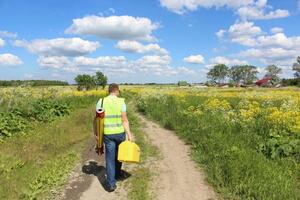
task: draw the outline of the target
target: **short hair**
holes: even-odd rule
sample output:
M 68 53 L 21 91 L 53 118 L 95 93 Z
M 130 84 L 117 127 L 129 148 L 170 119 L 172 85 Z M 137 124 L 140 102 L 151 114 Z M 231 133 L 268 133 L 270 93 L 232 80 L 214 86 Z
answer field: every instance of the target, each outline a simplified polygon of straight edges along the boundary
M 108 92 L 111 93 L 118 91 L 119 91 L 119 87 L 118 84 L 114 83 L 113 83 L 109 85 Z

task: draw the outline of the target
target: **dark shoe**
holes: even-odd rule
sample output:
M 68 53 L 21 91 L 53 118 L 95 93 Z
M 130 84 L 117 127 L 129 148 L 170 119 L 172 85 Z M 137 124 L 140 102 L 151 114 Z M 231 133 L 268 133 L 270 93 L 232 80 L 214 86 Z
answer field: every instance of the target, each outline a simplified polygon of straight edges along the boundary
M 117 174 L 115 179 L 118 181 L 122 181 L 126 179 L 130 176 L 127 172 L 123 171 L 121 171 L 118 175 Z
M 114 186 L 108 186 L 107 189 L 108 192 L 112 192 L 116 190 L 117 186 L 116 185 Z

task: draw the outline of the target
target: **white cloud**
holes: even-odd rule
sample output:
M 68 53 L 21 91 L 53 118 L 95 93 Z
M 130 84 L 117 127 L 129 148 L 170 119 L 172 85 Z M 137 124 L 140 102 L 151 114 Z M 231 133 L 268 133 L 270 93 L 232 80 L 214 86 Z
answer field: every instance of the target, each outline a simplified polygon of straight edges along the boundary
M 103 17 L 97 16 L 91 15 L 93 16 L 87 16 L 82 18 L 74 19 L 72 24 L 65 32 L 71 34 L 92 35 L 105 38 L 121 40 L 144 40 L 149 41 L 154 39 L 152 32 L 158 28 L 160 24 L 154 23 L 149 19 L 143 17 L 121 16 L 115 16 Z
M 17 33 L 10 32 L 6 31 L 0 31 L 0 37 L 7 38 L 16 38 L 17 37 Z
M 240 22 L 230 26 L 228 30 L 224 30 L 222 29 L 216 33 L 217 37 L 220 39 L 222 39 L 227 35 L 231 42 L 232 42 L 248 46 L 255 46 L 256 44 L 256 42 L 255 37 L 262 34 L 262 31 L 260 27 L 256 26 L 255 26 L 253 22 Z
M 270 33 L 277 34 L 275 33 L 280 33 L 284 32 L 283 28 L 277 27 L 272 28 L 270 31 L 272 32 Z
M 170 10 L 178 14 L 183 14 L 188 11 L 194 11 L 198 9 L 198 7 L 203 7 L 208 9 L 213 7 L 218 8 L 222 7 L 226 7 L 236 11 L 236 14 L 240 16 L 241 19 L 246 20 L 248 19 L 253 20 L 264 20 L 280 18 L 286 17 L 290 15 L 289 11 L 281 9 L 273 10 L 271 6 L 267 5 L 267 0 L 160 0 L 161 6 L 165 7 Z
M 264 8 L 267 4 L 267 0 L 258 0 L 255 2 L 255 6 L 259 8 Z
M 40 56 L 37 61 L 40 66 L 45 67 L 56 69 L 61 69 L 67 67 L 79 67 L 83 69 L 86 68 L 104 68 L 108 67 L 108 68 L 112 67 L 116 68 L 127 65 L 127 59 L 123 56 L 106 56 L 93 58 L 82 56 L 71 58 L 70 58 L 63 56 Z
M 172 67 L 171 69 L 170 65 L 171 61 L 171 57 L 167 55 L 163 56 L 158 56 L 154 55 L 156 56 L 144 56 L 137 60 L 131 62 L 130 66 L 136 71 L 141 73 L 148 74 L 161 75 L 163 74 L 168 75 L 166 74 L 170 75 Z
M 110 67 L 116 68 L 121 67 L 127 64 L 127 59 L 123 56 L 106 56 L 94 58 L 85 57 L 81 56 L 82 57 L 78 57 L 74 58 L 74 65 L 81 67 L 89 67 L 89 66 L 94 67 L 107 68 L 105 67 L 112 68 Z
M 222 29 L 215 34 L 221 39 L 228 39 L 232 42 L 240 44 L 246 46 L 254 47 L 271 48 L 286 48 L 292 50 L 300 50 L 300 36 L 289 37 L 284 34 L 282 28 L 277 27 L 271 28 L 272 35 L 267 35 L 262 31 L 260 27 L 255 26 L 253 22 L 241 22 L 231 26 L 227 31 Z
M 185 67 L 177 67 L 177 68 L 170 66 L 171 61 L 171 57 L 167 55 L 163 56 L 145 56 L 135 61 L 131 61 L 131 65 L 136 72 L 140 73 L 149 74 L 153 74 L 159 76 L 166 76 L 185 75 L 191 75 L 195 74 L 195 71 L 189 68 Z
M 297 56 L 299 56 L 300 48 L 300 36 L 286 36 L 283 29 L 279 27 L 275 27 L 271 29 L 271 34 L 267 34 L 262 31 L 260 27 L 256 26 L 251 22 L 243 22 L 236 24 L 232 25 L 223 35 L 221 34 L 217 35 L 221 39 L 226 39 L 239 44 L 252 47 L 252 48 L 244 50 L 237 54 L 239 57 L 253 60 L 254 61 L 258 61 L 266 65 L 274 64 L 283 67 L 287 68 L 291 66 Z M 286 74 L 291 74 L 289 73 L 283 73 Z
M 68 57 L 62 56 L 40 56 L 37 61 L 38 65 L 44 68 L 47 68 L 61 71 L 73 73 L 77 73 L 80 72 L 79 68 L 73 64 L 73 63 Z
M 93 58 L 82 56 L 71 58 L 70 58 L 63 56 L 41 56 L 37 61 L 39 65 L 39 66 L 67 72 L 76 73 L 84 73 L 93 72 L 97 70 L 99 70 L 105 72 L 105 73 L 114 71 L 117 72 L 121 73 L 128 65 L 128 63 L 127 59 L 123 56 L 105 56 Z
M 153 71 L 155 75 L 162 76 L 166 76 L 168 77 L 180 75 L 195 75 L 196 73 L 195 71 L 189 68 L 185 67 L 179 67 L 175 68 L 170 66 L 162 66 L 164 67 L 154 69 L 154 71 L 152 68 L 152 73 Z
M 257 42 L 258 46 L 265 47 L 277 47 L 284 48 L 292 50 L 296 50 L 300 51 L 300 36 L 292 37 L 288 37 L 283 33 L 276 33 L 278 34 L 263 36 L 261 36 L 257 38 Z
M 150 56 L 144 56 L 136 60 L 128 60 L 123 56 L 103 56 L 94 58 L 81 56 L 79 57 L 71 58 L 55 56 L 41 56 L 38 60 L 38 64 L 42 67 L 50 68 L 56 71 L 61 71 L 73 73 L 88 73 L 92 74 L 96 71 L 100 70 L 106 74 L 111 75 L 125 76 L 131 74 L 135 74 L 137 73 L 142 76 L 152 76 L 150 75 L 159 76 L 188 75 L 192 75 L 195 74 L 195 71 L 189 68 L 185 67 L 174 67 L 170 66 L 171 58 L 169 55 L 152 55 Z
M 253 0 L 213 0 L 215 1 L 209 0 L 160 0 L 160 2 L 161 6 L 165 7 L 170 10 L 176 13 L 181 14 L 185 13 L 187 11 L 195 11 L 199 7 L 209 8 L 213 7 L 220 8 L 220 7 L 237 8 L 243 6 L 249 5 L 249 4 L 253 3 Z
M 168 54 L 168 52 L 166 49 L 162 48 L 157 44 L 152 44 L 144 45 L 136 41 L 124 40 L 117 42 L 116 48 L 117 48 L 125 52 L 136 53 L 147 53 L 164 54 Z
M 215 33 L 218 38 L 220 39 L 224 38 L 225 35 L 227 31 L 223 29 L 219 30 L 219 31 Z
M 179 75 L 180 74 L 185 74 L 194 75 L 196 72 L 193 70 L 187 67 L 183 67 L 185 66 L 181 67 L 176 68 L 176 69 Z
M 300 48 L 300 36 L 288 37 L 283 33 L 277 33 L 273 35 L 268 35 L 260 36 L 256 38 L 256 43 L 255 48 L 253 48 L 240 52 L 240 56 L 244 57 L 258 60 L 265 64 L 291 65 L 292 65 L 294 59 L 299 56 Z
M 249 59 L 258 60 L 266 66 L 269 65 L 273 64 L 278 66 L 282 68 L 282 72 L 281 77 L 287 78 L 293 76 L 292 69 L 292 64 L 295 60 L 296 56 L 300 55 L 298 53 L 299 51 L 283 49 L 284 48 L 275 48 L 259 49 L 255 48 L 254 50 L 253 48 L 240 52 L 239 56 L 247 58 Z M 264 75 L 264 68 L 262 68 L 260 73 Z
M 210 67 L 218 64 L 224 64 L 228 66 L 239 65 L 244 65 L 248 64 L 248 62 L 244 60 L 234 59 L 233 59 L 226 57 L 218 56 L 210 59 L 210 64 L 206 67 Z
M 266 13 L 265 9 L 260 7 L 254 6 L 245 6 L 247 7 L 242 7 L 237 10 L 237 14 L 239 15 L 242 20 L 266 20 L 280 18 L 284 18 L 290 16 L 290 14 L 288 10 L 278 9 L 274 11 L 270 11 Z
M 204 64 L 204 58 L 203 56 L 199 54 L 200 55 L 191 55 L 187 57 L 184 58 L 183 61 L 188 63 L 195 64 Z
M 254 59 L 258 59 L 264 63 L 269 64 L 274 64 L 275 61 L 281 61 L 292 58 L 298 56 L 299 52 L 300 51 L 293 50 L 289 50 L 282 48 L 271 48 L 263 49 L 253 48 L 240 52 L 240 54 L 239 55 L 243 57 Z
M 39 65 L 40 66 L 49 68 L 53 68 L 58 69 L 62 68 L 66 66 L 69 66 L 71 63 L 67 57 L 63 56 L 40 56 L 37 61 Z
M 250 46 L 254 45 L 255 41 L 252 37 L 261 34 L 262 32 L 260 28 L 261 27 L 256 26 L 255 27 L 253 22 L 240 22 L 242 23 L 238 23 L 231 26 L 228 31 L 229 35 L 230 39 L 231 37 L 232 42 L 234 42 Z
M 169 65 L 171 61 L 171 57 L 168 55 L 160 56 L 156 55 L 152 56 L 154 55 L 150 56 L 144 56 L 136 61 L 136 63 L 148 65 Z
M 18 57 L 14 55 L 10 54 L 0 54 L 0 67 L 11 66 L 16 66 L 21 65 L 23 64 L 22 60 Z
M 40 39 L 34 40 L 30 42 L 22 40 L 16 40 L 14 43 L 15 46 L 25 48 L 32 53 L 49 56 L 78 56 L 87 54 L 92 52 L 96 50 L 101 45 L 97 42 L 93 42 L 81 39 L 82 38 L 58 38 L 54 39 Z
M 1 47 L 5 46 L 5 42 L 1 37 L 0 39 L 0 47 Z

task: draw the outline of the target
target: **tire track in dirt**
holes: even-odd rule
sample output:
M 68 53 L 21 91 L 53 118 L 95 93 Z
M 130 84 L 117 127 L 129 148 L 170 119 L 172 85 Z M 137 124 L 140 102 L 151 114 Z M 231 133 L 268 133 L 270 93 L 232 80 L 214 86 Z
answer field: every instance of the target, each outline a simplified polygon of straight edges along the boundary
M 199 200 L 218 199 L 214 191 L 205 181 L 205 177 L 194 161 L 192 161 L 189 155 L 190 151 L 189 146 L 184 144 L 177 136 L 174 132 L 160 127 L 155 123 L 146 119 L 143 115 L 139 115 L 139 118 L 143 124 L 142 130 L 159 150 L 162 158 L 155 163 L 155 173 L 159 174 L 155 176 L 152 185 L 153 185 L 152 192 L 154 193 L 155 199 L 162 200 Z
M 60 192 L 55 198 L 57 200 L 123 200 L 127 199 L 127 193 L 124 189 L 123 182 L 118 182 L 116 191 L 109 193 L 104 189 L 105 181 L 105 163 L 104 154 L 100 157 L 95 153 L 94 148 L 94 142 L 92 138 L 88 145 L 88 147 L 82 155 L 83 159 L 82 163 L 78 164 L 75 168 L 71 174 L 65 187 L 64 191 Z
M 148 166 L 153 172 L 153 178 L 151 189 L 155 200 L 201 200 L 218 199 L 212 188 L 205 182 L 205 178 L 201 171 L 191 159 L 189 155 L 190 151 L 189 146 L 184 144 L 177 136 L 174 132 L 160 127 L 155 123 L 147 119 L 141 115 L 137 115 L 142 123 L 142 130 L 152 144 L 156 146 L 160 152 L 160 156 L 159 160 L 154 161 Z M 125 182 L 117 182 L 118 189 L 115 192 L 109 193 L 103 187 L 105 180 L 105 165 L 104 156 L 99 157 L 95 153 L 93 147 L 94 141 L 91 141 L 83 155 L 83 162 L 76 167 L 73 171 L 69 179 L 65 190 L 58 195 L 55 199 L 64 200 L 120 200 L 127 199 L 127 193 L 124 187 Z

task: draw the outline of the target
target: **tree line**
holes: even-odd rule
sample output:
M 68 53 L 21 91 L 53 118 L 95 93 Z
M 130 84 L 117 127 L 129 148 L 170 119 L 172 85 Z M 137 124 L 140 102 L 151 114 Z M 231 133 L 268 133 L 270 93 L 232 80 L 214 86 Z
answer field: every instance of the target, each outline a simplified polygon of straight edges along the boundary
M 34 86 L 62 86 L 69 85 L 68 82 L 63 81 L 51 80 L 0 80 L 0 86 L 19 86 L 23 85 Z
M 107 76 L 105 76 L 102 72 L 98 71 L 94 76 L 92 76 L 88 74 L 80 74 L 75 77 L 75 79 L 74 79 L 77 84 L 77 89 L 80 91 L 85 90 L 89 90 L 95 88 L 97 89 L 100 85 L 104 89 L 107 84 Z
M 227 83 L 232 84 L 237 86 L 244 85 L 250 85 L 254 83 L 258 79 L 257 74 L 259 73 L 257 67 L 252 65 L 237 65 L 229 67 L 224 64 L 217 64 L 207 73 L 207 77 L 210 81 L 208 82 L 211 84 L 216 84 L 221 85 Z M 292 68 L 295 72 L 294 75 L 295 79 L 286 79 L 280 80 L 279 75 L 282 71 L 282 69 L 275 65 L 270 65 L 265 68 L 265 72 L 264 79 L 266 79 L 273 85 L 281 84 L 285 86 L 292 85 L 300 85 L 300 56 L 299 56 L 296 63 L 294 63 Z
M 207 73 L 207 77 L 209 80 L 208 84 L 216 84 L 220 85 L 225 84 L 230 84 L 238 86 L 245 85 L 251 85 L 258 79 L 257 74 L 259 73 L 257 67 L 252 65 L 237 65 L 229 67 L 224 64 L 217 64 Z M 293 64 L 292 68 L 294 72 L 294 78 L 290 79 L 280 79 L 279 75 L 282 71 L 282 69 L 275 65 L 270 65 L 265 68 L 266 73 L 263 77 L 268 79 L 271 85 L 275 85 L 280 84 L 283 86 L 300 86 L 300 56 L 298 56 L 297 61 Z M 100 87 L 104 88 L 107 84 L 107 77 L 102 72 L 98 71 L 94 76 L 87 74 L 80 74 L 75 77 L 75 81 L 79 90 L 87 90 Z M 69 83 L 64 81 L 52 80 L 0 80 L 0 86 L 18 86 L 22 85 L 37 86 L 59 86 L 69 85 Z M 187 83 L 180 81 L 177 85 L 186 85 Z M 151 84 L 156 84 L 154 83 L 148 83 Z

